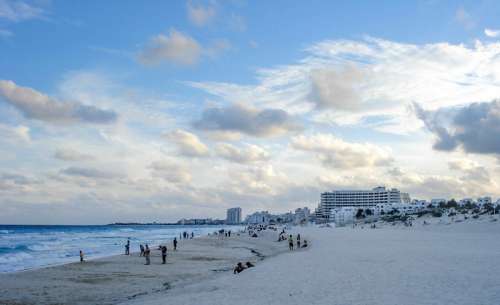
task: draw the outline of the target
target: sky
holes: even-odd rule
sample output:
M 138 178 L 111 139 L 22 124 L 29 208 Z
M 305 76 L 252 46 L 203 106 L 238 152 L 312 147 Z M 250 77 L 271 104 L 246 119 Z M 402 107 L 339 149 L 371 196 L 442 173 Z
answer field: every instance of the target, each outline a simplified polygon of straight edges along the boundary
M 181 218 L 224 218 L 226 208 L 240 206 L 245 214 L 260 210 L 284 212 L 305 206 L 316 208 L 321 192 L 337 189 L 368 189 L 381 185 L 398 188 L 417 199 L 500 197 L 500 4 L 496 1 L 248 1 L 244 0 L 210 1 L 116 1 L 0 0 L 0 224 L 102 224 L 114 222 L 176 221 Z

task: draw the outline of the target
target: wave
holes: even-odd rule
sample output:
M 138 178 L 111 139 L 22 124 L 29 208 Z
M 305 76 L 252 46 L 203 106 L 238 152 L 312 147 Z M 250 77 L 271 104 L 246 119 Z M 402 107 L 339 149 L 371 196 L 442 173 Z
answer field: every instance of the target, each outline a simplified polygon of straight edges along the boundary
M 0 230 L 0 234 L 8 234 L 13 232 L 14 231 L 8 230 Z

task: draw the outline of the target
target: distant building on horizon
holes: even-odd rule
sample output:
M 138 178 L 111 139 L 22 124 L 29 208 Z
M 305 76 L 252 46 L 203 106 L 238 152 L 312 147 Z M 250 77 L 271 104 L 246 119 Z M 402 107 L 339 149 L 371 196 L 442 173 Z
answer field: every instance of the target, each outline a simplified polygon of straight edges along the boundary
M 388 189 L 385 187 L 376 187 L 371 190 L 339 190 L 321 193 L 320 203 L 316 211 L 316 216 L 325 219 L 329 218 L 333 210 L 347 207 L 351 207 L 359 209 L 364 209 L 382 205 L 386 205 L 409 204 L 411 199 L 408 193 L 404 193 L 399 190 L 394 188 Z
M 226 224 L 240 224 L 242 220 L 242 209 L 239 207 L 234 207 L 236 208 L 231 208 L 227 210 Z

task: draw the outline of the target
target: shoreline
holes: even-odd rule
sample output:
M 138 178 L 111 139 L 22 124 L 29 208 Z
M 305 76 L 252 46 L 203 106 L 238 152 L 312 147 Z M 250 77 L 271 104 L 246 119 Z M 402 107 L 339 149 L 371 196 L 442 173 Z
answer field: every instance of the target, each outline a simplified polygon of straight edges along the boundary
M 145 266 L 145 258 L 139 256 L 139 252 L 131 252 L 130 257 L 123 254 L 102 257 L 88 260 L 82 263 L 74 262 L 59 265 L 0 274 L 0 304 L 31 305 L 68 304 L 82 305 L 105 304 L 117 304 L 164 291 L 169 291 L 196 282 L 213 278 L 231 271 L 236 263 L 250 261 L 256 265 L 267 258 L 287 251 L 286 244 L 276 242 L 277 233 L 272 231 L 264 233 L 258 238 L 251 238 L 245 233 L 222 239 L 215 236 L 205 236 L 179 241 L 177 252 L 172 251 L 171 241 L 168 245 L 167 264 L 162 265 L 160 253 L 156 247 L 151 247 L 151 265 Z

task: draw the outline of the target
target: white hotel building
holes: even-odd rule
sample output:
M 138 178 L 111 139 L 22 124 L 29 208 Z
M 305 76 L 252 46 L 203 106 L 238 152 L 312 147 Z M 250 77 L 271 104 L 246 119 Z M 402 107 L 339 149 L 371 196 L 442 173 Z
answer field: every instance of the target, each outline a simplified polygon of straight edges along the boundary
M 322 193 L 320 203 L 318 207 L 318 214 L 325 219 L 330 217 L 332 210 L 339 209 L 345 207 L 352 207 L 356 209 L 362 209 L 373 208 L 376 206 L 387 206 L 405 204 L 410 204 L 410 198 L 408 193 L 403 193 L 394 188 L 390 189 L 386 189 L 385 187 L 377 187 L 371 190 L 341 190 Z
M 234 225 L 239 224 L 242 222 L 242 209 L 239 207 L 235 207 L 237 208 L 231 208 L 227 210 L 226 224 Z

